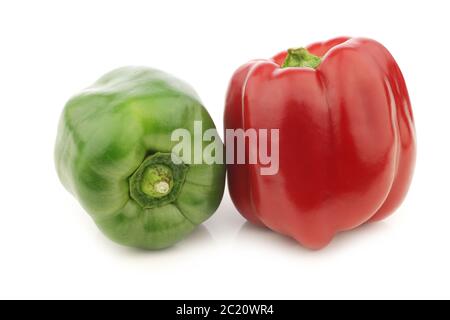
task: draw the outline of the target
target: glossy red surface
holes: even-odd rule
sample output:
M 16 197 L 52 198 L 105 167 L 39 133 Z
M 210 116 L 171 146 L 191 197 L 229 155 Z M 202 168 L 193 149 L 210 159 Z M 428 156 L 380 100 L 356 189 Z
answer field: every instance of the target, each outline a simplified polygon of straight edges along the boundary
M 231 197 L 236 207 L 243 216 L 254 223 L 266 226 L 275 231 L 292 237 L 306 247 L 318 249 L 328 244 L 336 233 L 354 228 L 366 222 L 380 220 L 392 213 L 400 204 L 407 193 L 414 167 L 416 147 L 413 117 L 407 89 L 399 67 L 389 52 L 379 43 L 370 39 L 352 38 L 338 38 L 326 42 L 313 44 L 307 47 L 310 52 L 323 58 L 318 69 L 304 68 L 280 68 L 287 52 L 281 52 L 272 59 L 251 61 L 238 69 L 232 77 L 227 94 L 224 122 L 226 129 L 247 128 L 263 129 L 279 128 L 280 141 L 279 148 L 280 161 L 278 174 L 270 176 L 260 175 L 261 164 L 228 164 L 228 184 Z

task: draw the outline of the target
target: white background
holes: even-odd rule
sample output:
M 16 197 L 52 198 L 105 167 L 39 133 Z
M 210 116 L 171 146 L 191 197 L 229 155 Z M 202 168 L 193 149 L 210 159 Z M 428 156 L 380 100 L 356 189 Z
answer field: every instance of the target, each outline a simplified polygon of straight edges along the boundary
M 449 153 L 450 121 L 449 87 L 450 59 L 448 1 L 427 1 L 422 4 L 411 1 L 236 1 L 42 1 L 1 1 L 0 6 L 0 216 L 0 298 L 294 298 L 450 298 L 450 187 Z M 160 68 L 189 82 L 199 93 L 221 132 L 224 97 L 229 78 L 238 66 L 250 59 L 269 57 L 282 50 L 342 35 L 371 37 L 384 44 L 393 54 L 403 71 L 410 93 L 415 114 L 418 143 L 417 166 L 411 189 L 401 208 L 387 220 L 339 236 L 326 248 L 317 252 L 306 250 L 287 238 L 249 225 L 235 210 L 227 193 L 217 213 L 185 241 L 165 251 L 147 252 L 125 248 L 110 242 L 98 230 L 90 218 L 58 181 L 53 164 L 53 149 L 59 115 L 67 99 L 111 69 L 125 65 L 144 65 Z

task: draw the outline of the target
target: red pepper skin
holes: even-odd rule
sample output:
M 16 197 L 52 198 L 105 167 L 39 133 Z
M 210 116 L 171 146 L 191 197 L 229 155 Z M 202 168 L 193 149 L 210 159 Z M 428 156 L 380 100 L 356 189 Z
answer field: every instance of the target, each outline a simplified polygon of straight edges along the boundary
M 338 38 L 325 42 L 312 44 L 307 48 L 309 52 L 322 58 L 322 62 L 316 69 L 299 67 L 280 68 L 287 54 L 282 52 L 271 59 L 250 61 L 235 72 L 230 82 L 226 100 L 224 123 L 225 129 L 264 129 L 279 128 L 279 172 L 275 175 L 260 175 L 261 164 L 228 164 L 228 184 L 231 197 L 239 212 L 250 221 L 291 237 L 310 249 L 319 249 L 327 245 L 336 233 L 354 228 L 366 222 L 380 220 L 388 216 L 400 205 L 408 190 L 414 169 L 416 148 L 414 122 L 408 93 L 401 71 L 391 54 L 379 43 L 370 39 L 354 38 Z

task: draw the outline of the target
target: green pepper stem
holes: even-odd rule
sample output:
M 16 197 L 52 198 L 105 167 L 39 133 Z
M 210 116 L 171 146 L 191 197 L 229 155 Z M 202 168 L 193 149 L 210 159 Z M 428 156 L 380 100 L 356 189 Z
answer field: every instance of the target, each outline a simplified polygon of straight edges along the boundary
M 181 159 L 176 165 L 172 160 L 173 155 L 169 153 L 155 153 L 145 159 L 129 180 L 130 190 L 130 195 L 142 208 L 153 208 L 163 206 L 176 200 L 184 183 L 186 174 L 188 170 L 188 166 L 182 163 Z
M 154 197 L 161 197 L 169 193 L 172 188 L 173 184 L 173 180 L 172 171 L 168 166 L 161 164 L 154 164 L 146 167 L 142 178 L 141 185 L 141 190 L 149 196 Z
M 292 48 L 288 50 L 288 54 L 282 65 L 282 68 L 293 67 L 307 67 L 315 69 L 319 66 L 321 62 L 321 58 L 317 56 L 312 54 L 305 48 Z

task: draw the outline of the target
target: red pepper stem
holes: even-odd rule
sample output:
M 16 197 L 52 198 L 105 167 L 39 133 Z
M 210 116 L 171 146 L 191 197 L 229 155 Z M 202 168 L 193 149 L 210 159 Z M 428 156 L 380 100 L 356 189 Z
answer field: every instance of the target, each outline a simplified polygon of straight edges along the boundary
M 288 53 L 286 58 L 283 64 L 282 63 L 282 68 L 293 67 L 307 67 L 315 69 L 319 66 L 321 62 L 321 58 L 317 56 L 312 54 L 305 48 L 292 48 L 288 49 Z

